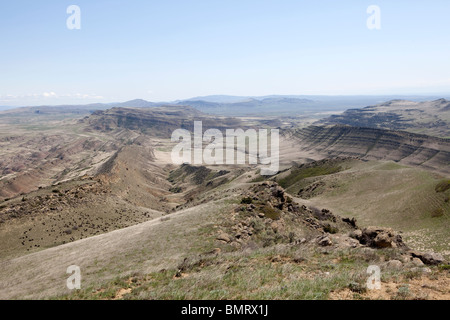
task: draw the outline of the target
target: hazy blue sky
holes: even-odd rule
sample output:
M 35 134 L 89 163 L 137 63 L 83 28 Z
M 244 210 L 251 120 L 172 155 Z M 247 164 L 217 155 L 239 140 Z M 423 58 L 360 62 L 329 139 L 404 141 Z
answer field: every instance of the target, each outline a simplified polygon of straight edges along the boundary
M 290 94 L 417 94 L 450 92 L 450 0 L 419 1 L 409 0 L 370 1 L 233 0 L 160 0 L 156 1 L 80 0 L 0 1 L 0 105 L 52 104 L 124 101 L 139 98 L 155 101 L 172 100 L 212 94 L 249 95 Z M 66 25 L 68 6 L 73 4 L 81 7 L 81 30 L 69 30 Z M 368 30 L 366 23 L 369 15 L 366 11 L 369 5 L 378 5 L 381 10 L 381 30 Z

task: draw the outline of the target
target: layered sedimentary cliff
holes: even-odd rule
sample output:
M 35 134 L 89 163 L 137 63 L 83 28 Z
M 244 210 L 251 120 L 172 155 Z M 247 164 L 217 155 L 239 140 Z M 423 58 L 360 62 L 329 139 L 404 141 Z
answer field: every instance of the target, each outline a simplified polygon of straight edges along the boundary
M 450 140 L 416 134 L 400 131 L 393 131 L 373 128 L 355 127 L 340 125 L 334 126 L 311 126 L 294 132 L 294 137 L 298 140 L 300 149 L 305 152 L 318 153 L 325 157 L 332 156 L 348 156 L 359 157 L 369 160 L 391 160 L 400 162 L 409 165 L 413 165 L 420 166 L 447 174 L 450 174 Z
M 84 118 L 81 122 L 88 124 L 88 130 L 111 131 L 118 129 L 123 129 L 136 130 L 151 135 L 171 138 L 170 137 L 173 131 L 180 128 L 192 131 L 194 127 L 194 121 L 202 121 L 203 127 L 208 128 L 226 129 L 241 126 L 241 121 L 234 118 L 216 117 L 212 117 L 190 107 L 172 106 L 158 107 L 148 109 L 114 108 L 107 110 L 94 112 L 90 117 Z

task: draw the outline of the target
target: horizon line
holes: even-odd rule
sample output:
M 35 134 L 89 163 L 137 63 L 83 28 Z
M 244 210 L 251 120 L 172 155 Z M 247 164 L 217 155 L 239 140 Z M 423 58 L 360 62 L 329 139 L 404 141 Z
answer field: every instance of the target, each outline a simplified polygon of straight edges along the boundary
M 441 97 L 436 100 L 450 98 L 450 93 L 431 93 L 427 94 L 278 94 L 256 95 L 243 95 L 221 94 L 215 94 L 191 97 L 189 98 L 163 101 L 153 101 L 140 98 L 137 98 L 124 101 L 99 102 L 83 103 L 64 103 L 50 104 L 18 105 L 17 106 L 11 105 L 0 105 L 0 108 L 8 108 L 12 109 L 15 108 L 50 107 L 77 106 L 86 106 L 100 104 L 98 105 L 121 104 L 136 101 L 140 101 L 157 104 L 166 104 L 177 103 L 185 101 L 206 101 L 201 99 L 213 97 L 222 97 L 254 99 L 262 98 L 267 99 L 267 97 L 293 97 L 297 98 L 302 97 L 337 97 L 341 98 L 350 97 L 388 97 L 421 98 L 434 98 Z M 210 102 L 213 103 L 221 103 L 225 104 L 240 103 L 238 102 Z

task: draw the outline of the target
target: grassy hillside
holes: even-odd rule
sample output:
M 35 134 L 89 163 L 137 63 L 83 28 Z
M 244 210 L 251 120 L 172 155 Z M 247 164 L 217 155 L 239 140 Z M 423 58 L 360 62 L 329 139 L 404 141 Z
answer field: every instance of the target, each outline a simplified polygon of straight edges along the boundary
M 403 231 L 405 237 L 412 246 L 421 249 L 433 249 L 449 256 L 450 222 L 450 210 L 448 180 L 441 176 L 415 168 L 403 166 L 393 162 L 371 162 L 356 162 L 348 169 L 338 173 L 300 181 L 287 190 L 301 199 L 303 202 L 331 209 L 340 215 L 356 218 L 360 224 L 387 226 Z M 314 192 L 305 192 L 309 190 L 314 190 Z
M 79 291 L 54 297 L 58 299 L 348 299 L 444 299 L 449 295 L 442 286 L 449 284 L 448 271 L 443 267 L 432 267 L 427 277 L 416 265 L 417 261 L 412 261 L 405 257 L 399 249 L 374 249 L 362 246 L 347 236 L 346 231 L 353 229 L 331 213 L 322 211 L 321 219 L 316 219 L 315 212 L 298 206 L 277 187 L 270 187 L 271 183 L 254 186 L 250 190 L 240 190 L 244 196 L 228 203 L 214 219 L 214 224 L 199 229 L 196 235 L 203 238 L 204 242 L 198 242 L 197 252 L 190 250 L 175 266 L 151 272 L 139 272 L 88 286 Z M 383 290 L 372 292 L 366 289 L 367 269 L 368 265 L 379 265 L 382 269 Z M 335 231 L 325 233 L 332 243 L 325 245 L 316 242 L 323 237 L 321 228 L 331 222 L 335 227 Z M 276 216 L 268 215 L 265 209 L 268 205 L 278 212 Z M 431 289 L 423 289 L 425 283 Z M 395 267 L 400 262 L 401 268 Z

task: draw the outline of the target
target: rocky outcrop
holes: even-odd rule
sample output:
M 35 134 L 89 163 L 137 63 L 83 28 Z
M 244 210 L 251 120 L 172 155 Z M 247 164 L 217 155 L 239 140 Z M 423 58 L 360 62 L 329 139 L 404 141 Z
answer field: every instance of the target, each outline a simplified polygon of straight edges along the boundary
M 367 227 L 362 230 L 358 240 L 361 242 L 359 243 L 375 248 L 406 248 L 406 246 L 403 242 L 401 235 L 400 235 L 391 228 Z
M 423 253 L 415 251 L 411 252 L 412 257 L 420 259 L 424 264 L 431 265 L 437 265 L 442 264 L 446 261 L 445 260 L 442 255 L 437 253 L 431 252 Z
M 385 266 L 392 269 L 399 269 L 404 264 L 420 267 L 424 265 L 437 265 L 445 262 L 441 254 L 431 253 L 421 253 L 411 250 L 403 241 L 401 234 L 390 228 L 369 226 L 361 229 L 354 218 L 343 218 L 326 209 L 309 208 L 305 206 L 300 206 L 286 193 L 284 189 L 275 182 L 268 181 L 253 186 L 242 198 L 240 203 L 235 209 L 227 224 L 222 226 L 218 229 L 216 238 L 219 242 L 237 248 L 244 248 L 250 245 L 265 246 L 282 243 L 289 244 L 294 246 L 308 244 L 326 250 L 361 248 L 369 250 L 379 250 L 388 249 L 395 250 L 400 260 L 391 260 Z M 309 230 L 306 239 L 303 235 L 305 230 Z

